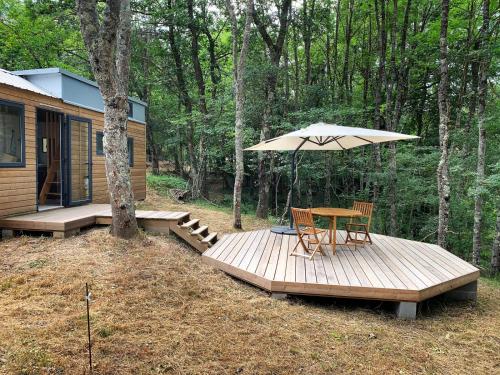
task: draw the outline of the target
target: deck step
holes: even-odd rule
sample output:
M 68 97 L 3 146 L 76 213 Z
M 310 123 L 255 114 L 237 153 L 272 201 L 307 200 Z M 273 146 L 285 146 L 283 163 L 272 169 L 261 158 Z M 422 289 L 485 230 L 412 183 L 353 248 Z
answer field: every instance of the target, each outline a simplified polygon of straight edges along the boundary
M 201 226 L 195 230 L 191 232 L 191 235 L 196 236 L 196 235 L 200 235 L 204 232 L 208 230 L 208 226 L 204 225 L 202 226 Z
M 198 219 L 193 219 L 181 225 L 182 228 L 186 228 L 187 229 L 192 228 L 197 224 L 198 224 L 200 220 Z
M 217 232 L 212 232 L 201 241 L 202 243 L 206 243 L 210 245 L 211 244 L 213 240 L 217 238 Z

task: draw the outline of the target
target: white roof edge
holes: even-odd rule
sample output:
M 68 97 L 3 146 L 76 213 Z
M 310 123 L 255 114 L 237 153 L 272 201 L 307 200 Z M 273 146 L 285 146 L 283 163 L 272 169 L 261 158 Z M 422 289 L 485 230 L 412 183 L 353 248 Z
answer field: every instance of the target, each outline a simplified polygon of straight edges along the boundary
M 14 73 L 0 68 L 0 83 L 10 86 L 29 91 L 49 97 L 56 98 L 55 96 L 44 90 L 40 88 L 24 78 Z
M 20 76 L 25 76 L 47 74 L 54 74 L 59 73 L 75 79 L 92 86 L 99 88 L 96 82 L 62 68 L 56 67 L 52 68 L 33 69 L 13 71 L 9 73 Z M 134 97 L 128 96 L 128 99 L 133 102 L 147 107 L 147 103 L 144 102 L 139 99 Z

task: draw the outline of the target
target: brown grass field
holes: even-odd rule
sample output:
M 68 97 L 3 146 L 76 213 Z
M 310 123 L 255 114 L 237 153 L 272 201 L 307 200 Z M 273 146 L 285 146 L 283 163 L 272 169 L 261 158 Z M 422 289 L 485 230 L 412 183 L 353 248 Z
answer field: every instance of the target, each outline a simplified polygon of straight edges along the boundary
M 397 321 L 387 304 L 296 297 L 285 301 L 272 300 L 262 291 L 233 279 L 201 263 L 199 255 L 173 237 L 144 236 L 132 241 L 117 240 L 109 235 L 106 228 L 97 228 L 66 240 L 38 237 L 20 237 L 0 242 L 0 374 L 87 374 L 87 352 L 84 283 L 89 282 L 92 291 L 91 316 L 95 374 L 496 374 L 500 373 L 500 288 L 481 278 L 478 303 L 446 303 L 436 300 L 425 304 L 416 322 Z M 142 206 L 167 209 L 188 210 L 216 230 L 226 232 L 230 230 L 231 214 L 188 205 L 176 205 L 153 196 Z M 247 229 L 259 227 L 267 223 L 246 217 L 243 222 Z

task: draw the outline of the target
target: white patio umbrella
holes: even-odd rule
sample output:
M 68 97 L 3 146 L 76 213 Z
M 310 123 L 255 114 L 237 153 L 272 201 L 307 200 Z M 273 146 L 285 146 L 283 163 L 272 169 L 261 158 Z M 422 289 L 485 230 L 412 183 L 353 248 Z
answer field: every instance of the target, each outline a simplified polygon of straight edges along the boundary
M 291 188 L 292 192 L 291 197 L 290 207 L 292 207 L 293 193 L 293 182 L 295 178 L 295 165 L 296 155 L 299 150 L 344 150 L 365 145 L 402 140 L 416 139 L 420 137 L 411 135 L 365 128 L 343 126 L 319 122 L 302 129 L 271 139 L 263 141 L 251 147 L 245 149 L 245 151 L 293 151 L 291 167 Z M 293 219 L 289 210 L 290 222 L 290 227 L 275 227 L 271 230 L 277 233 L 294 234 L 293 225 Z

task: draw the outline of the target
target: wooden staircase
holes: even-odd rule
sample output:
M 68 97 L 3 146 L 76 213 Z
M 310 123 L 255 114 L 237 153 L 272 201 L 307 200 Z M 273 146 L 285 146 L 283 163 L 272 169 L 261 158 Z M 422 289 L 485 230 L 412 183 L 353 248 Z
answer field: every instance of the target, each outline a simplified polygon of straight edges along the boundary
M 49 196 L 61 198 L 60 186 L 59 171 L 60 164 L 59 160 L 52 160 L 47 172 L 47 175 L 43 184 L 39 197 L 39 204 L 44 205 L 46 201 Z M 54 192 L 52 188 L 56 184 L 56 191 Z
M 178 221 L 177 225 L 171 225 L 170 230 L 200 252 L 202 253 L 212 246 L 218 241 L 217 232 L 209 232 L 209 229 L 207 225 L 200 225 L 200 219 L 190 219 L 190 213 Z

